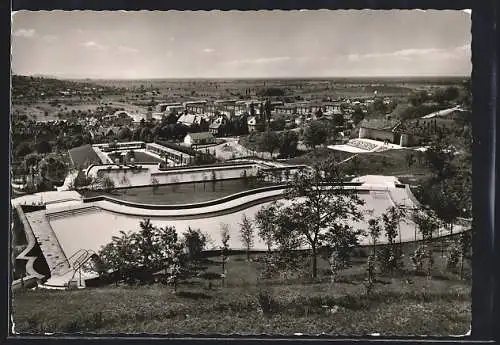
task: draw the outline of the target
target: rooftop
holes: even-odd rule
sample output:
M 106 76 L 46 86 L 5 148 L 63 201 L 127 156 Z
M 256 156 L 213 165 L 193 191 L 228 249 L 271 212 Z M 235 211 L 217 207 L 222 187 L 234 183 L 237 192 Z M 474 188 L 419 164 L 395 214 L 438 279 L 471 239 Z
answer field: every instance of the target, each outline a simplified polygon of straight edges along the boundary
M 186 134 L 188 135 L 193 139 L 197 140 L 206 139 L 214 139 L 214 136 L 209 132 L 200 132 L 196 133 L 190 133 Z
M 79 147 L 73 148 L 68 151 L 71 159 L 74 165 L 79 167 L 83 167 L 87 166 L 91 164 L 101 164 L 101 161 L 91 145 L 87 144 Z

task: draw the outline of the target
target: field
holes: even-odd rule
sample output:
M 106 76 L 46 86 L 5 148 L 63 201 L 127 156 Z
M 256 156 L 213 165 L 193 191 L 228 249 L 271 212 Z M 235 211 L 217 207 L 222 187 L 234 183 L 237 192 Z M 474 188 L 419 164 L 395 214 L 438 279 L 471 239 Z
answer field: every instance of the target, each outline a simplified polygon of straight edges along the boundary
M 218 182 L 214 185 L 209 181 L 205 183 L 186 183 L 174 185 L 168 185 L 158 186 L 155 191 L 151 186 L 145 187 L 138 187 L 116 190 L 111 193 L 87 191 L 81 193 L 86 196 L 107 195 L 119 199 L 134 202 L 152 204 L 184 204 L 201 202 L 218 199 L 236 193 L 268 185 L 270 183 L 256 182 L 247 185 L 239 180 L 227 180 L 222 183 Z
M 378 96 L 388 96 L 397 99 L 406 97 L 412 90 L 421 89 L 430 89 L 430 83 L 436 87 L 443 87 L 460 83 L 463 78 L 437 78 L 417 79 L 407 78 L 399 79 L 383 78 L 375 80 L 356 78 L 347 78 L 337 79 L 333 78 L 324 80 L 318 79 L 303 80 L 299 79 L 280 79 L 268 80 L 250 79 L 234 80 L 216 79 L 212 80 L 196 79 L 179 79 L 119 80 L 74 80 L 75 84 L 68 81 L 70 88 L 80 90 L 84 86 L 77 86 L 82 82 L 90 83 L 108 88 L 106 92 L 101 94 L 64 96 L 57 95 L 47 96 L 38 95 L 27 98 L 13 98 L 13 115 L 26 115 L 35 120 L 42 121 L 57 120 L 60 116 L 64 118 L 71 115 L 83 117 L 95 112 L 98 107 L 107 106 L 121 108 L 131 113 L 146 113 L 150 105 L 161 102 L 180 102 L 203 99 L 211 100 L 220 99 L 236 99 L 259 98 L 263 90 L 270 89 L 280 89 L 280 97 L 287 102 L 304 101 L 323 101 L 346 97 L 359 99 L 373 97 L 375 90 Z M 19 89 L 19 94 L 24 91 Z
M 291 335 L 298 332 L 307 335 L 329 334 L 334 335 L 368 335 L 376 332 L 384 336 L 395 335 L 462 335 L 468 332 L 471 320 L 470 267 L 466 261 L 464 279 L 445 270 L 440 242 L 435 242 L 435 266 L 431 277 L 417 275 L 411 271 L 409 255 L 415 244 L 404 244 L 406 271 L 392 276 L 379 274 L 373 293 L 367 297 L 363 283 L 367 249 L 358 251 L 351 268 L 343 272 L 334 284 L 330 281 L 327 262 L 319 259 L 319 278 L 315 281 L 306 278 L 308 271 L 308 259 L 304 257 L 304 267 L 294 277 L 259 280 L 259 272 L 263 265 L 255 253 L 248 263 L 242 254 L 232 255 L 227 264 L 227 277 L 223 288 L 218 274 L 221 269 L 218 257 L 207 258 L 197 265 L 201 274 L 181 283 L 176 293 L 169 287 L 158 284 L 146 286 L 112 286 L 75 291 L 53 291 L 41 290 L 16 292 L 13 297 L 13 316 L 17 332 L 37 333 L 41 332 L 136 333 L 140 332 L 170 334 L 258 334 Z

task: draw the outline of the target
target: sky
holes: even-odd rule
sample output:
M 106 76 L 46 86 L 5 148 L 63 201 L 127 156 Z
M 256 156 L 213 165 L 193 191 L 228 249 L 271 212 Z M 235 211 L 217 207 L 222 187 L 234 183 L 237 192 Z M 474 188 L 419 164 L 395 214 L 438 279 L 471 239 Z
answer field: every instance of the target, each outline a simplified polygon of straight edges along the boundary
M 44 75 L 65 78 L 122 78 L 129 79 L 164 78 L 260 78 L 418 76 L 463 76 L 471 74 L 471 13 L 456 11 L 393 10 L 389 11 L 357 10 L 345 11 L 318 10 L 314 11 L 170 11 L 166 12 L 88 11 L 22 11 L 12 14 L 12 73 L 23 75 Z

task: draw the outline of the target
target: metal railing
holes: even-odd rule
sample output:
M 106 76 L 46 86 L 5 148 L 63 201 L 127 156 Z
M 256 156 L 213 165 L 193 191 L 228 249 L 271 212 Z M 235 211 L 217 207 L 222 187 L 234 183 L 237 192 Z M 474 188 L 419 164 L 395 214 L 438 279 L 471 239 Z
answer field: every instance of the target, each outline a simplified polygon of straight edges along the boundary
M 76 272 L 76 270 L 80 269 L 82 265 L 86 263 L 95 253 L 95 252 L 91 250 L 81 249 L 74 253 L 69 257 L 65 260 L 60 262 L 53 267 L 52 270 L 54 270 L 65 264 L 69 265 L 69 269 L 61 274 L 62 275 L 63 275 L 73 270 Z

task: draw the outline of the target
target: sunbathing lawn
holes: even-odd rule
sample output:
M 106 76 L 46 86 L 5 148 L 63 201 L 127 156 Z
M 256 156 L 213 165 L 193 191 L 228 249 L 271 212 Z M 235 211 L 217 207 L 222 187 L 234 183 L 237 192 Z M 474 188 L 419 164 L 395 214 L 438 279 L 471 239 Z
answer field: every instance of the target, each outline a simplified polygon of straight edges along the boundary
M 253 254 L 249 263 L 242 254 L 232 255 L 227 264 L 227 277 L 224 288 L 218 275 L 221 271 L 218 257 L 207 258 L 197 265 L 202 274 L 181 283 L 175 295 L 171 287 L 160 285 L 130 287 L 122 285 L 71 291 L 33 290 L 15 292 L 13 298 L 13 315 L 16 331 L 24 333 L 59 332 L 73 333 L 80 332 L 108 334 L 119 333 L 222 334 L 249 334 L 292 335 L 298 332 L 308 335 L 328 334 L 335 335 L 367 335 L 375 332 L 385 336 L 433 335 L 437 336 L 462 335 L 469 331 L 471 319 L 471 284 L 469 262 L 466 263 L 464 280 L 447 270 L 437 241 L 434 254 L 435 264 L 431 277 L 415 275 L 408 257 L 415 244 L 405 244 L 405 271 L 394 276 L 378 274 L 375 288 L 371 296 L 367 296 L 363 282 L 366 263 L 366 248 L 353 258 L 353 267 L 343 272 L 334 285 L 330 281 L 327 261 L 319 260 L 318 281 L 308 279 L 309 267 L 308 259 L 304 258 L 303 274 L 288 278 L 257 279 L 263 264 L 259 261 L 260 254 Z M 273 307 L 269 314 L 263 314 L 258 292 L 270 295 Z
M 152 204 L 184 204 L 195 203 L 213 200 L 221 198 L 237 193 L 273 184 L 266 182 L 253 182 L 247 185 L 240 179 L 233 180 L 217 181 L 214 186 L 211 182 L 184 183 L 182 184 L 158 186 L 155 191 L 152 186 L 118 189 L 110 193 L 89 191 L 81 192 L 84 196 L 106 195 L 115 198 L 132 202 Z

